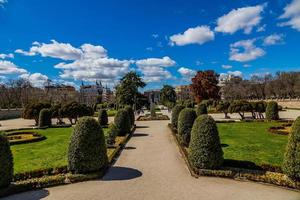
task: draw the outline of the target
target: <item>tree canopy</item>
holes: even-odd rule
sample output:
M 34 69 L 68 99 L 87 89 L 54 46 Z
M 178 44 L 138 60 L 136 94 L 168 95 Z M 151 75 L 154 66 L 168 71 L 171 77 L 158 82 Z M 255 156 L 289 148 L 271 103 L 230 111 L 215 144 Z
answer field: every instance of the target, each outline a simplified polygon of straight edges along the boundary
M 220 75 L 216 74 L 213 70 L 208 70 L 204 71 L 198 71 L 194 78 L 192 78 L 192 82 L 191 87 L 193 93 L 194 93 L 195 100 L 198 104 L 199 103 L 203 100 L 208 99 L 218 99 L 220 98 L 219 94 L 220 88 L 218 85 L 218 76 Z
M 173 107 L 172 104 L 173 106 L 176 102 L 176 93 L 173 87 L 169 85 L 164 85 L 160 92 L 160 100 L 162 104 L 168 107 Z

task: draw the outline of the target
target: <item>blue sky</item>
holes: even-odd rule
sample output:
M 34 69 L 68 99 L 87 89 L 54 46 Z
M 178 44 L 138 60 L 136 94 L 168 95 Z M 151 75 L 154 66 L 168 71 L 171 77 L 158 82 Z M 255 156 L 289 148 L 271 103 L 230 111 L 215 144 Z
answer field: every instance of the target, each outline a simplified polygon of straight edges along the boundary
M 300 0 L 274 0 L 270 1 L 252 0 L 235 1 L 217 0 L 206 1 L 186 0 L 153 1 L 131 0 L 125 1 L 109 0 L 105 1 L 93 0 L 86 1 L 72 0 L 0 0 L 0 81 L 5 83 L 8 79 L 21 77 L 28 79 L 36 86 L 41 86 L 47 78 L 55 82 L 75 85 L 79 85 L 81 81 L 92 82 L 98 79 L 112 87 L 120 77 L 130 70 L 136 70 L 148 83 L 147 88 L 158 88 L 165 84 L 187 84 L 197 70 L 213 69 L 223 76 L 230 74 L 238 75 L 248 79 L 252 74 L 262 75 L 279 71 L 300 71 L 300 65 Z

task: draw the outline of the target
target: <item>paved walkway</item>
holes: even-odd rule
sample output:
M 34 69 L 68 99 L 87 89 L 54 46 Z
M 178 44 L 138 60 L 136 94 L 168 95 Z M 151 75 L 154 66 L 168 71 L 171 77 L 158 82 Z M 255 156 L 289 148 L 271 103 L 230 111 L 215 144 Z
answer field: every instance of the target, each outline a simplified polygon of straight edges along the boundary
M 103 180 L 83 182 L 64 186 L 60 186 L 11 196 L 5 200 L 24 200 L 29 199 L 36 200 L 40 199 L 55 200 L 97 200 L 101 199 L 120 200 L 131 200 L 164 199 L 168 200 L 172 199 L 189 200 L 197 199 L 210 200 L 255 200 L 290 200 L 300 200 L 300 193 L 272 186 L 249 182 L 244 182 L 227 179 L 207 177 L 201 177 L 198 179 L 191 177 L 172 136 L 167 127 L 167 121 L 151 121 L 149 122 L 137 122 L 138 128 L 115 164 L 104 177 Z

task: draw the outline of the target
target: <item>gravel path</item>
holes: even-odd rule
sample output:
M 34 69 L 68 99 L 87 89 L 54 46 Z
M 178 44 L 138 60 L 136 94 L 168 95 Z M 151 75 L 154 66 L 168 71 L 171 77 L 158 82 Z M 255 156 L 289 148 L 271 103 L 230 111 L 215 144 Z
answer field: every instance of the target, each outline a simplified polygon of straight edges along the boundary
M 109 199 L 113 200 L 122 199 L 134 200 L 149 199 L 164 199 L 168 200 L 172 199 L 189 200 L 197 199 L 210 200 L 248 200 L 269 200 L 296 200 L 300 200 L 300 193 L 272 186 L 249 182 L 233 181 L 235 180 L 207 177 L 201 177 L 197 179 L 190 176 L 189 172 L 181 156 L 173 138 L 167 127 L 167 121 L 151 121 L 149 122 L 137 122 L 138 128 L 115 164 L 107 173 L 102 180 L 83 182 L 64 186 L 60 186 L 16 195 L 4 199 L 9 200 L 23 200 L 30 199 L 35 200 L 39 199 L 56 200 L 90 200 Z

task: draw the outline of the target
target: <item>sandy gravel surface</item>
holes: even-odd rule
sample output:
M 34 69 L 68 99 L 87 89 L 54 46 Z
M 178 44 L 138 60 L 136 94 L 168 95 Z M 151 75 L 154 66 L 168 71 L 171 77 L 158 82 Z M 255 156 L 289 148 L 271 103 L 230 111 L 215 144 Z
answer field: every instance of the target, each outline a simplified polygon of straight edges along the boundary
M 300 200 L 300 193 L 294 191 L 283 189 L 278 187 L 249 182 L 233 181 L 235 180 L 207 177 L 202 177 L 198 179 L 191 177 L 172 136 L 167 127 L 167 121 L 152 121 L 150 122 L 138 122 L 138 128 L 119 158 L 115 164 L 107 173 L 102 180 L 83 182 L 64 186 L 60 186 L 41 190 L 28 192 L 8 197 L 4 200 L 23 200 L 30 199 L 35 200 L 39 199 L 56 200 L 101 200 L 105 199 L 118 200 L 142 200 L 155 199 L 201 200 L 284 200 Z

